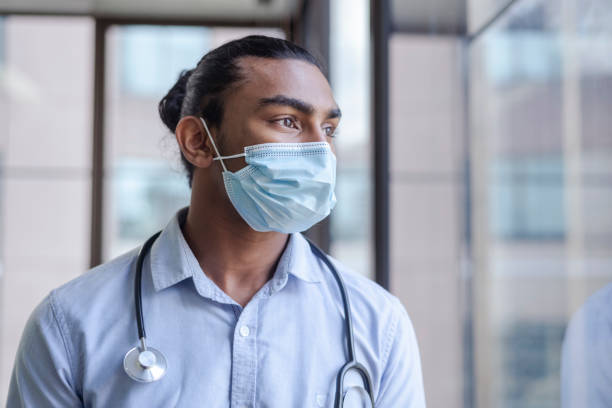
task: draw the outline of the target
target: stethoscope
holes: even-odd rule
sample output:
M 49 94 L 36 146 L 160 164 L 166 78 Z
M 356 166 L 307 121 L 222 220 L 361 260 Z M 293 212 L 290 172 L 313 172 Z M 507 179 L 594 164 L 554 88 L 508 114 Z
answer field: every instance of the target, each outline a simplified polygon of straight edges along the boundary
M 134 294 L 135 300 L 135 309 L 140 345 L 129 350 L 124 357 L 124 370 L 129 377 L 138 382 L 147 383 L 157 381 L 165 375 L 167 367 L 167 362 L 163 353 L 153 347 L 147 346 L 142 307 L 142 295 L 141 291 L 142 281 L 142 268 L 145 256 L 162 231 L 158 231 L 147 240 L 139 251 L 136 266 Z M 334 407 L 341 408 L 349 395 L 348 390 L 343 397 L 344 380 L 347 373 L 352 370 L 360 374 L 365 385 L 366 400 L 370 405 L 368 406 L 374 407 L 371 378 L 366 368 L 356 360 L 354 348 L 354 340 L 352 320 L 348 295 L 343 280 L 329 259 L 315 244 L 308 240 L 311 248 L 315 255 L 322 260 L 333 274 L 341 293 L 345 317 L 344 321 L 348 353 L 347 361 L 337 374 Z M 362 387 L 349 387 L 349 391 L 353 389 L 364 395 Z

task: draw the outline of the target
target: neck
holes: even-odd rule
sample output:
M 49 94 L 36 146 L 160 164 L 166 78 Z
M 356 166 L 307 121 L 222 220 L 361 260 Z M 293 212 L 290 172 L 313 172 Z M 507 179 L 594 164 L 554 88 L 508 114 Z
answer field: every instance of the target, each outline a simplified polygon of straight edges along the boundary
M 279 259 L 288 241 L 288 235 L 276 232 L 257 232 L 249 227 L 232 208 L 197 199 L 196 191 L 192 191 L 191 203 L 182 230 L 186 240 L 205 274 L 221 289 L 233 299 L 244 307 L 258 290 L 272 277 Z

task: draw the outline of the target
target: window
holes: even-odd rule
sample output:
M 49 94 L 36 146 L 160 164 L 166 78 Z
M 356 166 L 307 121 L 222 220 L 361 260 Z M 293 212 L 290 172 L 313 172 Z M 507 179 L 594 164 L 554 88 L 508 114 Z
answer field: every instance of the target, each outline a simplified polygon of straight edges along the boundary
M 82 17 L 56 17 L 10 16 L 0 19 L 0 143 L 2 231 L 1 300 L 1 372 L 0 397 L 4 402 L 16 350 L 26 319 L 34 308 L 51 289 L 83 273 L 89 265 L 91 186 L 91 136 L 94 26 L 93 19 Z
M 331 215 L 331 254 L 336 257 L 353 270 L 374 279 L 373 260 L 373 228 L 372 224 L 373 204 L 372 159 L 373 141 L 370 129 L 370 65 L 369 34 L 369 2 L 364 0 L 353 1 L 340 0 L 331 2 L 330 64 L 331 68 L 330 79 L 336 100 L 343 113 L 338 136 L 335 141 L 335 145 L 338 159 L 336 193 L 338 201 Z
M 612 102 L 612 64 L 609 57 L 612 47 L 610 20 L 612 5 L 606 1 L 565 1 L 518 0 L 473 42 L 469 47 L 471 152 L 473 193 L 474 313 L 475 392 L 477 406 L 516 407 L 557 407 L 561 405 L 560 363 L 561 351 L 566 324 L 579 307 L 594 293 L 612 280 L 612 164 L 612 139 L 610 133 Z

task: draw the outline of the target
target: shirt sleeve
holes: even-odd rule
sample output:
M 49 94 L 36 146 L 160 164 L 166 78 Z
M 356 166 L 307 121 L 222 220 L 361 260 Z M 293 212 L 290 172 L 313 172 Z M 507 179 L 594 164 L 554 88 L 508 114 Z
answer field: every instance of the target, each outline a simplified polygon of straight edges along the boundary
M 53 291 L 35 309 L 27 322 L 22 335 L 16 356 L 9 388 L 7 404 L 7 408 L 28 407 L 82 407 L 83 405 L 75 389 L 66 338 L 62 330 L 63 317 L 57 314 L 58 311 L 54 304 Z
M 610 306 L 603 296 L 603 292 L 588 301 L 574 316 L 571 320 L 566 331 L 562 349 L 561 372 L 561 408 L 604 408 L 612 406 L 612 365 L 609 358 L 612 354 L 612 320 L 609 313 Z
M 417 340 L 411 321 L 405 309 L 399 300 L 394 297 L 395 305 L 394 318 L 388 331 L 389 341 L 389 349 L 384 365 L 379 392 L 375 402 L 376 408 L 425 408 L 425 400 L 421 366 Z

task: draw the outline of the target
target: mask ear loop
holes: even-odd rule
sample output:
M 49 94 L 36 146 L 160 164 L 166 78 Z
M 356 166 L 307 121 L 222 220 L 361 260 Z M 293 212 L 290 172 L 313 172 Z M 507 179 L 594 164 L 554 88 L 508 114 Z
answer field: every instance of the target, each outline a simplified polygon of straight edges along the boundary
M 213 147 L 217 155 L 218 156 L 212 159 L 215 160 L 220 160 L 222 166 L 224 171 L 227 172 L 227 169 L 223 161 L 224 157 L 225 159 L 229 159 L 236 158 L 246 156 L 246 154 L 245 153 L 237 154 L 229 156 L 221 156 L 217 147 L 213 139 L 205 121 L 204 118 L 200 117 L 201 120 L 204 126 Z
M 201 121 L 203 124 L 206 131 L 217 156 L 217 157 L 212 160 L 216 160 L 219 159 L 223 168 L 223 169 L 226 173 L 227 169 L 223 161 L 215 143 L 208 128 L 204 118 L 200 117 Z

